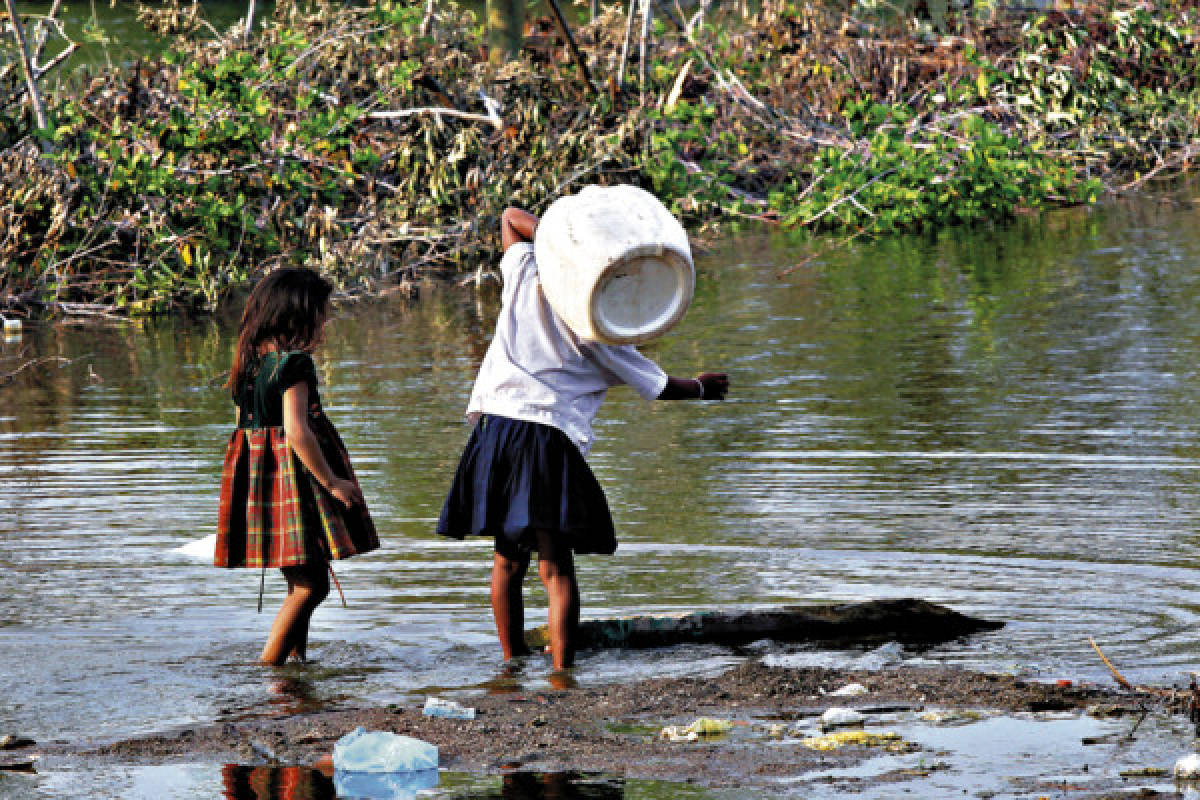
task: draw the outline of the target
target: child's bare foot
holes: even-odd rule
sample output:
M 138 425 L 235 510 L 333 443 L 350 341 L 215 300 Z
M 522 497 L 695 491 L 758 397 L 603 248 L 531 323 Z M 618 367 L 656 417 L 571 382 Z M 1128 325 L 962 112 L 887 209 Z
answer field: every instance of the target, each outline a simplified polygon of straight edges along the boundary
M 553 688 L 561 690 L 578 688 L 578 682 L 568 670 L 554 670 L 548 677 L 548 681 Z

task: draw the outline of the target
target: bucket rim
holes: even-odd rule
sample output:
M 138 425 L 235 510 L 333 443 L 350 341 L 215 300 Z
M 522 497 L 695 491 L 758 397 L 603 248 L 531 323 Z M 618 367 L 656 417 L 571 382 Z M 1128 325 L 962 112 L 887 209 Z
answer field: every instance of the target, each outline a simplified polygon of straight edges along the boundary
M 614 259 L 602 268 L 594 282 L 598 290 L 590 297 L 588 305 L 588 320 L 598 339 L 609 344 L 622 345 L 639 344 L 659 338 L 675 327 L 687 313 L 693 298 L 695 283 L 694 267 L 689 254 L 682 253 L 670 246 L 656 246 L 630 249 L 623 258 Z M 617 270 L 632 260 L 648 256 L 657 256 L 670 265 L 676 281 L 674 297 L 678 299 L 666 314 L 660 315 L 660 320 L 654 327 L 641 331 L 626 333 L 612 327 L 599 310 L 604 288 Z

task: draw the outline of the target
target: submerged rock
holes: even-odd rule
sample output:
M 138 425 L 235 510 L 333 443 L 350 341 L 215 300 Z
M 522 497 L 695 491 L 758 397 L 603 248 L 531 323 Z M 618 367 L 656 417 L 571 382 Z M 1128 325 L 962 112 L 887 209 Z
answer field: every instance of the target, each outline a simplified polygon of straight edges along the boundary
M 885 640 L 926 643 L 942 642 L 977 632 L 1003 628 L 1003 622 L 971 617 L 916 597 L 820 606 L 798 606 L 728 611 L 701 611 L 677 615 L 639 616 L 580 621 L 577 646 L 581 648 L 625 647 L 630 648 L 660 647 L 689 642 L 744 644 L 766 638 L 784 641 L 818 641 L 849 644 Z M 547 627 L 543 626 L 526 632 L 526 642 L 533 647 L 542 647 L 549 643 Z

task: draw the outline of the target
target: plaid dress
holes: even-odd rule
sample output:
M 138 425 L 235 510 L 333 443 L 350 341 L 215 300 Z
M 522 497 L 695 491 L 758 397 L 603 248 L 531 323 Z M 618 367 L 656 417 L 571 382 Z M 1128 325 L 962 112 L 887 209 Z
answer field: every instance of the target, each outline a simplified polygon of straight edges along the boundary
M 282 399 L 286 389 L 302 381 L 308 383 L 310 403 L 308 422 L 333 473 L 342 479 L 354 479 L 354 473 L 341 438 L 321 409 L 315 369 L 311 356 L 305 352 L 266 353 L 257 370 L 239 392 L 240 425 L 231 436 L 225 456 L 218 521 L 215 565 L 223 567 L 284 567 L 344 558 L 380 547 L 374 526 L 365 505 L 347 509 L 321 486 L 289 447 L 283 428 Z

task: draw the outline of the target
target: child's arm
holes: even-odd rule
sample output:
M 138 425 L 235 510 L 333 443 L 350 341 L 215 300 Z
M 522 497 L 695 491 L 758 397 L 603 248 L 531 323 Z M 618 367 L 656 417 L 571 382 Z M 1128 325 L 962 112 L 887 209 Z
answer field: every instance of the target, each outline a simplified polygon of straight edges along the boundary
M 284 428 L 288 444 L 319 483 L 347 508 L 365 503 L 362 491 L 354 481 L 342 479 L 335 476 L 321 450 L 318 442 L 307 421 L 308 395 L 308 384 L 302 381 L 286 389 L 283 395 L 283 406 Z
M 522 242 L 533 242 L 538 220 L 535 215 L 516 207 L 507 207 L 502 214 L 501 221 L 502 249 L 506 252 L 511 245 Z
M 668 376 L 667 383 L 657 399 L 664 400 L 699 399 L 712 400 L 723 400 L 729 388 L 729 381 L 726 373 L 711 373 L 707 372 L 699 374 L 696 378 L 681 378 Z

